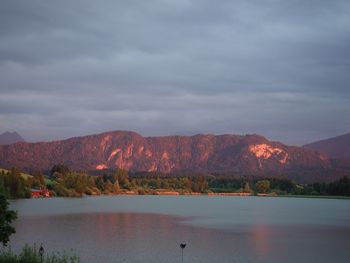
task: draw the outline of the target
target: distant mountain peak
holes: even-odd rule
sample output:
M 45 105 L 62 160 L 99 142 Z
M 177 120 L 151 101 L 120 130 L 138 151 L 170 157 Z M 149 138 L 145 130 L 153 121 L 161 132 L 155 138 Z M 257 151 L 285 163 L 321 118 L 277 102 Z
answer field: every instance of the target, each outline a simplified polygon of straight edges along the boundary
M 12 144 L 18 142 L 24 141 L 24 140 L 16 131 L 12 132 L 9 132 L 7 131 L 1 134 L 0 135 L 0 145 L 5 145 Z

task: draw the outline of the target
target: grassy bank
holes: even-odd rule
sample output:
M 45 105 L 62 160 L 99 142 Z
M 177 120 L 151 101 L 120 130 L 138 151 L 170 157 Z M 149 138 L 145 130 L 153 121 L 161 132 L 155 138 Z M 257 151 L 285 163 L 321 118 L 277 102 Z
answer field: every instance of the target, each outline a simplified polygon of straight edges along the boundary
M 75 254 L 71 252 L 69 253 L 65 252 L 61 253 L 57 252 L 51 254 L 46 256 L 44 252 L 42 258 L 36 245 L 30 246 L 26 245 L 22 248 L 21 252 L 17 253 L 13 252 L 10 248 L 4 247 L 0 248 L 0 263 L 77 263 L 81 260 Z

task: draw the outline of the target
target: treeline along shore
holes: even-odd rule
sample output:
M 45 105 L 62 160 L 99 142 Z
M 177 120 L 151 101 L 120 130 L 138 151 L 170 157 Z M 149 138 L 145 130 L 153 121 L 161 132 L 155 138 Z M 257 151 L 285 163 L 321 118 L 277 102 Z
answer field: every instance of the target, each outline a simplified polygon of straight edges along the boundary
M 191 173 L 180 175 L 175 175 L 145 172 L 133 173 L 121 169 L 92 171 L 87 173 L 72 171 L 65 165 L 54 165 L 51 170 L 46 172 L 45 175 L 39 171 L 33 171 L 28 174 L 22 173 L 14 167 L 10 170 L 0 169 L 0 194 L 12 199 L 37 197 L 41 195 L 32 195 L 40 191 L 45 192 L 49 196 L 53 197 L 57 196 L 62 197 L 76 197 L 100 195 L 197 195 L 204 194 L 209 195 L 232 196 L 248 196 L 252 195 L 269 196 L 339 196 L 350 197 L 350 179 L 345 177 L 329 183 L 296 184 L 294 181 L 283 176 L 269 177 L 235 177 L 220 175 L 212 175 Z

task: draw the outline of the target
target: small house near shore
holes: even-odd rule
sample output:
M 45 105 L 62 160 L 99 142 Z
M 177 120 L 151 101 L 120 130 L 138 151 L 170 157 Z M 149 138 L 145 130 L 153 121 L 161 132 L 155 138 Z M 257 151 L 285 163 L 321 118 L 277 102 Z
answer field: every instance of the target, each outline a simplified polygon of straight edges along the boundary
M 46 189 L 31 189 L 31 197 L 34 198 L 50 197 L 50 194 L 48 190 Z

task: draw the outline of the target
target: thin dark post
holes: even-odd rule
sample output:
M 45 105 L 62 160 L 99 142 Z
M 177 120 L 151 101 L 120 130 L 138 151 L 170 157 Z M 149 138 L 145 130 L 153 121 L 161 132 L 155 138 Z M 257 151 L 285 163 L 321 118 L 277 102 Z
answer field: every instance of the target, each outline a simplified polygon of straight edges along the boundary
M 42 243 L 39 249 L 39 254 L 41 259 L 41 263 L 43 263 L 43 259 L 44 249 Z
M 181 243 L 180 246 L 182 253 L 182 263 L 183 263 L 183 253 L 184 249 L 186 246 L 186 244 L 185 243 Z

